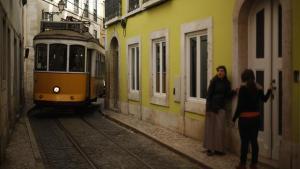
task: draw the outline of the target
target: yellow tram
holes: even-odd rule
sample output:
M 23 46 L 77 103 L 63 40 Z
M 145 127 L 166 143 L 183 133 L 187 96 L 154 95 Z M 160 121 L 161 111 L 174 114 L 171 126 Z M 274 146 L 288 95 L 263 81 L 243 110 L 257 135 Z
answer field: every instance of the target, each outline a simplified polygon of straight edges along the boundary
M 34 37 L 35 57 L 34 82 L 34 102 L 38 105 L 52 104 L 57 105 L 83 105 L 97 100 L 97 98 L 105 93 L 105 86 L 104 75 L 105 65 L 104 48 L 100 45 L 99 40 L 95 39 L 88 31 L 88 29 L 82 22 L 42 22 L 41 32 Z

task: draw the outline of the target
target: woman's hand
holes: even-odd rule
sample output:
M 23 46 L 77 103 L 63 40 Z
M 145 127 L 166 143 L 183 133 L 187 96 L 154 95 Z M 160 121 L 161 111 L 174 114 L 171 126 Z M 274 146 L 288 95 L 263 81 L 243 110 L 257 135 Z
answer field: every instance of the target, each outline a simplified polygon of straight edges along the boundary
M 231 128 L 235 128 L 235 121 L 230 121 L 230 124 L 229 125 Z
M 237 89 L 233 89 L 232 92 L 233 93 L 232 96 L 234 97 L 238 95 L 239 89 L 240 88 L 235 88 Z

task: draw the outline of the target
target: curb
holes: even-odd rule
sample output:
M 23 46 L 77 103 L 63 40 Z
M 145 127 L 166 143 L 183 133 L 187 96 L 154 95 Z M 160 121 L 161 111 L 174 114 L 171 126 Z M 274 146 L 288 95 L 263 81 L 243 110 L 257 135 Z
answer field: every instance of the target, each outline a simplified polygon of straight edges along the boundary
M 147 137 L 164 146 L 170 150 L 179 154 L 196 163 L 205 168 L 209 169 L 213 169 L 214 168 L 210 166 L 188 154 L 183 152 L 164 142 L 152 135 L 131 125 L 126 123 L 127 122 L 122 122 L 122 121 L 110 116 L 109 113 L 104 113 L 108 111 L 104 111 L 104 112 L 101 113 L 107 118 L 123 126 L 139 133 Z M 266 167 L 272 169 L 278 169 L 278 168 L 269 164 L 261 162 L 259 162 L 259 165 L 263 167 Z M 107 110 L 109 111 L 111 110 Z
M 30 145 L 31 143 L 32 150 L 35 160 L 37 169 L 46 169 L 46 167 L 44 165 L 41 155 L 39 151 L 38 145 L 35 138 L 31 125 L 27 116 L 24 117 L 26 125 L 26 126 L 30 140 Z
M 174 152 L 179 154 L 183 156 L 189 160 L 194 162 L 198 164 L 202 167 L 206 169 L 213 169 L 213 168 L 207 165 L 195 158 L 181 151 L 166 143 L 165 143 L 159 139 L 151 135 L 146 132 L 136 128 L 132 126 L 114 118 L 109 116 L 108 114 L 104 113 L 102 113 L 106 118 L 119 124 L 123 126 L 141 134 L 149 138 L 163 146 Z

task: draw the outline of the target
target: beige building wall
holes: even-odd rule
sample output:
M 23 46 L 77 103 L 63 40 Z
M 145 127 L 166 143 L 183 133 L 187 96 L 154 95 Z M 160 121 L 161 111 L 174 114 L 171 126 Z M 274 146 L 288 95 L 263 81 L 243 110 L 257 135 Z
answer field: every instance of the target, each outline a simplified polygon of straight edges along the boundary
M 0 67 L 0 165 L 3 160 L 4 155 L 4 151 L 7 144 L 8 138 L 12 131 L 14 125 L 17 119 L 20 115 L 23 107 L 23 64 L 23 7 L 22 1 L 18 0 L 0 0 Z

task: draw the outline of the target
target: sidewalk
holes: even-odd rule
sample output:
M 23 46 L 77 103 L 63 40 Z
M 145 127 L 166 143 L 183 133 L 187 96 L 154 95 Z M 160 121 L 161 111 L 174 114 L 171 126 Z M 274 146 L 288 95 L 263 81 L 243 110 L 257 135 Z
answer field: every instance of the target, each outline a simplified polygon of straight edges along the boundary
M 17 122 L 15 126 L 14 130 L 10 138 L 8 146 L 6 149 L 5 154 L 5 159 L 4 163 L 1 167 L 1 169 L 44 169 L 44 168 L 40 154 L 34 137 L 27 117 L 23 117 L 27 115 L 23 115 Z
M 108 110 L 104 110 L 103 113 L 106 117 L 112 120 L 132 129 L 143 134 L 148 137 L 149 137 L 175 151 L 183 155 L 192 160 L 210 168 L 215 169 L 235 169 L 235 167 L 239 162 L 239 157 L 233 154 L 228 153 L 224 156 L 212 156 L 208 157 L 204 151 L 206 150 L 202 147 L 202 143 L 198 141 L 184 136 L 180 134 L 158 126 L 156 126 L 144 121 L 136 119 L 136 118 L 131 116 L 118 113 Z M 260 164 L 258 169 L 275 169 L 269 166 Z

